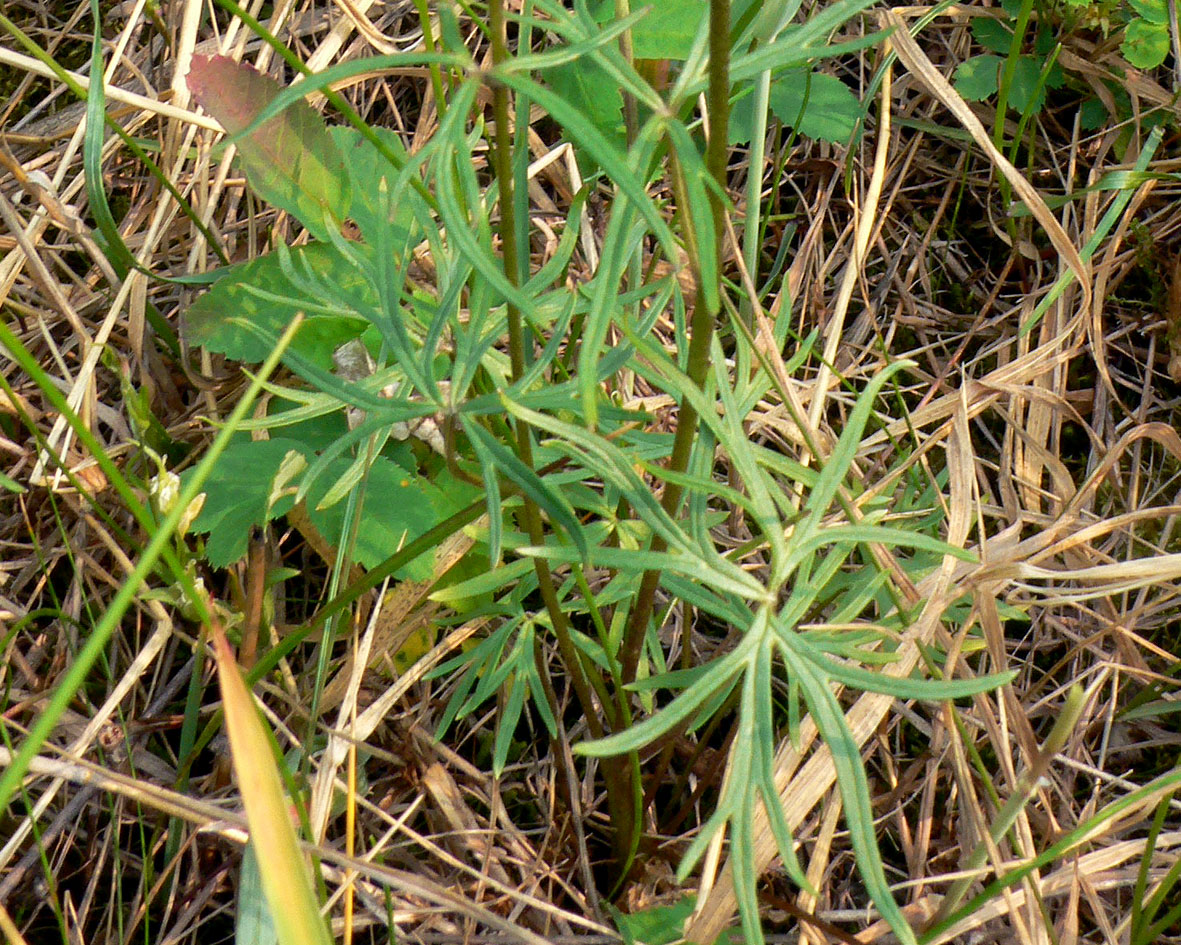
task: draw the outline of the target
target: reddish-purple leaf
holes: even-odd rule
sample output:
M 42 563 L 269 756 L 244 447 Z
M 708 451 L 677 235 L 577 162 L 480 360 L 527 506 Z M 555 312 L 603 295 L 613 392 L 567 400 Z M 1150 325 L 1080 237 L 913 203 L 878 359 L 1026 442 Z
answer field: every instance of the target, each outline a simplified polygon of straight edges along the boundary
M 348 216 L 349 194 L 343 159 L 320 115 L 303 100 L 296 102 L 246 136 L 236 138 L 235 142 L 251 185 L 261 198 L 293 214 L 316 235 L 325 238 L 328 226 L 338 226 Z M 207 57 L 194 55 L 187 80 L 196 101 L 219 121 L 230 135 L 240 136 L 280 91 L 279 83 L 250 66 L 224 56 Z

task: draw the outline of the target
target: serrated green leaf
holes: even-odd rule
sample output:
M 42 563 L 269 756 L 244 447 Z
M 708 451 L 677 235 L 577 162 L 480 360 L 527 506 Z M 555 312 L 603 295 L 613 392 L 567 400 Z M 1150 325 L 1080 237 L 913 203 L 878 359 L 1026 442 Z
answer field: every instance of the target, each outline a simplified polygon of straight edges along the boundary
M 294 271 L 308 275 L 295 285 L 278 252 L 236 266 L 193 304 L 185 314 L 183 328 L 187 342 L 243 362 L 259 362 L 270 352 L 272 343 L 244 330 L 237 320 L 247 320 L 259 331 L 277 338 L 299 311 L 308 316 L 289 349 L 325 370 L 333 369 L 332 354 L 342 343 L 360 336 L 369 324 L 364 314 L 375 310 L 378 304 L 375 292 L 354 263 L 331 244 L 319 243 L 287 249 Z
M 1012 30 L 999 20 L 991 18 L 979 17 L 972 20 L 971 30 L 976 42 L 992 52 L 1007 56 L 1011 46 L 1013 35 Z
M 1165 0 L 1128 0 L 1129 6 L 1144 20 L 1152 24 L 1163 26 L 1167 26 L 1169 20 L 1168 5 Z
M 811 72 L 806 69 L 790 69 L 776 76 L 771 86 L 769 104 L 776 117 L 786 125 L 811 138 L 836 143 L 846 143 L 850 138 L 860 117 L 861 107 L 855 95 L 841 80 L 822 72 Z M 733 106 L 729 133 L 734 141 L 736 131 L 746 136 L 741 140 L 749 140 L 754 97 L 746 96 Z
M 1009 92 L 1009 106 L 1019 114 L 1024 115 L 1036 114 L 1044 106 L 1047 88 L 1057 88 L 1063 83 L 1065 78 L 1060 67 L 1055 63 L 1050 69 L 1043 85 L 1041 75 L 1046 63 L 1032 56 L 1019 56 L 1014 66 L 1013 79 Z
M 1163 27 L 1140 18 L 1135 18 L 1128 25 L 1120 48 L 1128 62 L 1137 68 L 1147 70 L 1160 66 L 1168 55 L 1170 43 L 1167 26 Z
M 365 526 L 359 530 L 353 550 L 354 559 L 365 568 L 373 568 L 392 555 L 404 545 L 427 531 L 439 521 L 468 504 L 475 496 L 475 490 L 445 473 L 436 474 L 432 481 L 400 466 L 382 455 L 374 460 L 365 482 L 365 499 L 362 514 Z M 329 543 L 338 546 L 345 529 L 346 504 L 342 502 L 321 510 L 318 505 L 334 481 L 348 469 L 351 460 L 342 456 L 307 490 L 308 517 Z M 411 580 L 425 580 L 431 576 L 433 563 L 428 556 L 423 556 L 397 573 L 398 577 Z
M 414 213 L 412 201 L 421 199 L 408 184 L 391 202 L 394 212 L 393 220 L 384 219 L 378 195 L 383 184 L 389 190 L 394 190 L 400 174 L 368 139 L 355 128 L 344 126 L 330 128 L 331 136 L 343 159 L 353 195 L 350 214 L 366 240 L 375 245 L 380 229 L 384 246 L 390 247 L 395 255 L 406 245 L 414 228 Z M 376 127 L 373 131 L 394 154 L 405 154 L 400 137 L 391 130 Z
M 206 499 L 201 512 L 192 525 L 192 531 L 209 534 L 205 550 L 209 563 L 216 568 L 225 567 L 240 559 L 246 552 L 248 537 L 252 528 L 288 511 L 292 504 L 290 499 L 284 499 L 269 508 L 272 485 L 287 454 L 292 451 L 303 452 L 304 446 L 299 441 L 281 438 L 256 441 L 242 436 L 230 444 L 219 459 L 205 485 Z
M 998 90 L 999 69 L 1003 61 L 999 56 L 988 54 L 973 57 L 961 63 L 956 69 L 954 75 L 954 86 L 961 96 L 970 101 L 984 101 L 996 94 Z

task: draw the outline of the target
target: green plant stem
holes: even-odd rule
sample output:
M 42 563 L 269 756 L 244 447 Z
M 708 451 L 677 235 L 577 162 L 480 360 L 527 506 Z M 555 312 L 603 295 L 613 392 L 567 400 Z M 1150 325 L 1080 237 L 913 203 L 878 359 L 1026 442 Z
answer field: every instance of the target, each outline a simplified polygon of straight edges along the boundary
M 438 63 L 431 63 L 429 67 L 432 89 L 435 99 L 437 120 L 441 122 L 445 114 L 447 106 L 441 71 Z M 430 14 L 427 0 L 414 0 L 423 33 L 423 41 L 425 49 L 429 52 L 434 52 L 436 48 L 430 18 Z
M 993 140 L 998 150 L 1004 151 L 1004 129 L 1010 92 L 1024 40 L 1025 33 L 1032 14 L 1033 0 L 1022 0 L 1015 24 L 1009 52 L 1004 64 L 999 82 L 996 117 L 993 132 Z M 1008 206 L 1011 200 L 1011 186 L 1005 176 L 997 172 L 998 181 L 1004 206 Z M 1015 247 L 1018 239 L 1016 223 L 1010 214 L 1006 219 L 1006 229 Z M 1017 141 L 1021 140 L 1018 134 Z
M 993 140 L 999 151 L 1003 150 L 1004 134 L 1004 122 L 1007 112 L 1009 95 L 1024 42 L 1024 38 L 1033 9 L 1033 0 L 1023 0 L 1016 19 L 1008 56 L 1005 61 L 1000 80 L 998 91 L 996 119 L 993 132 Z
M 759 263 L 762 229 L 760 222 L 763 165 L 765 157 L 766 132 L 771 75 L 770 69 L 760 74 L 755 82 L 753 111 L 754 122 L 748 155 L 747 182 L 744 211 L 745 217 L 742 237 L 743 259 L 754 286 L 758 286 Z M 753 324 L 753 307 L 755 300 L 743 297 L 740 308 L 743 320 L 748 324 Z
M 709 30 L 708 140 L 705 166 L 719 187 L 709 191 L 715 236 L 717 263 L 715 268 L 720 280 L 721 252 L 725 236 L 723 195 L 725 191 L 728 154 L 730 19 L 730 0 L 711 0 Z M 661 574 L 657 569 L 644 574 L 626 629 L 622 655 L 623 676 L 626 682 L 634 681 L 648 627 Z M 701 265 L 695 264 L 698 275 L 694 308 L 690 323 L 691 336 L 688 354 L 687 374 L 696 387 L 704 386 L 709 367 L 709 354 L 718 312 L 708 307 L 706 290 L 700 277 Z M 674 472 L 684 472 L 687 468 L 697 433 L 698 413 L 688 402 L 681 402 L 669 465 Z M 662 507 L 672 517 L 678 514 L 683 489 L 668 481 L 662 495 Z M 657 536 L 652 543 L 652 551 L 663 552 L 667 546 Z M 684 189 L 677 186 L 679 203 L 683 199 Z M 670 157 L 675 165 L 675 153 L 670 148 Z M 674 173 L 674 186 L 681 175 Z
M 520 286 L 520 258 L 516 235 L 511 159 L 512 147 L 509 130 L 509 101 L 507 88 L 498 83 L 493 86 L 493 114 L 495 125 L 493 160 L 496 170 L 501 218 L 500 232 L 506 277 L 515 286 Z M 588 682 L 569 631 L 549 570 L 543 559 L 535 558 L 535 565 L 540 591 L 552 624 L 562 657 L 586 716 L 591 734 L 598 738 L 603 730 Z M 518 381 L 526 369 L 525 344 L 521 313 L 512 302 L 506 304 L 512 379 Z M 491 0 L 489 10 L 493 65 L 499 65 L 507 59 L 503 0 Z M 544 528 L 539 508 L 528 497 L 524 497 L 523 508 L 526 530 L 534 544 L 544 544 Z M 516 422 L 515 429 L 517 453 L 524 464 L 533 468 L 531 429 L 523 422 Z
M 501 220 L 500 232 L 506 278 L 516 287 L 521 283 L 521 258 L 516 236 L 516 219 L 512 171 L 512 146 L 509 129 L 509 99 L 507 86 L 495 82 L 492 89 L 495 130 L 492 157 L 496 173 Z M 559 600 L 548 565 L 539 557 L 533 560 L 539 589 L 551 622 L 561 658 L 583 712 L 592 737 L 601 738 L 605 731 L 587 675 Z M 615 830 L 613 839 L 622 874 L 628 873 L 638 842 L 638 782 L 630 775 L 627 757 L 620 757 L 603 766 L 607 787 L 608 805 Z M 521 313 L 510 300 L 506 305 L 512 378 L 515 383 L 526 371 L 525 341 Z M 508 59 L 503 0 L 490 0 L 488 9 L 492 57 L 494 67 Z M 522 509 L 527 533 L 535 545 L 544 545 L 544 528 L 539 508 L 526 495 Z M 531 469 L 534 465 L 531 430 L 524 421 L 514 424 L 518 458 Z M 606 702 L 603 709 L 610 712 L 610 703 Z
M 630 151 L 635 142 L 639 127 L 638 105 L 635 96 L 626 89 L 621 89 L 626 147 Z M 642 246 L 637 246 L 627 267 L 625 287 L 634 287 L 642 283 L 643 251 Z M 634 70 L 635 62 L 632 32 L 630 28 L 619 35 L 620 52 L 628 67 Z M 616 19 L 623 19 L 631 15 L 631 0 L 615 0 Z M 634 320 L 639 315 L 640 307 L 638 302 L 632 306 L 631 314 Z
M 623 88 L 622 93 L 623 111 L 626 141 L 629 148 L 634 143 L 638 128 L 638 110 L 635 96 Z M 632 33 L 630 28 L 619 35 L 619 45 L 621 54 L 629 68 L 634 68 L 634 55 Z M 618 21 L 624 19 L 631 15 L 630 0 L 615 0 L 615 14 Z

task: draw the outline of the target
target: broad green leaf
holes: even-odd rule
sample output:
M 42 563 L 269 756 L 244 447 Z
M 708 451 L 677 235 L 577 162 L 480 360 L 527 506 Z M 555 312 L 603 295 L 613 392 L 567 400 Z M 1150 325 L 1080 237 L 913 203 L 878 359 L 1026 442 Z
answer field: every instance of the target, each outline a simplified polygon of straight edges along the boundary
M 1168 5 L 1166 0 L 1128 0 L 1129 6 L 1143 19 L 1149 23 L 1156 25 L 1165 26 L 1169 21 Z
M 396 464 L 383 455 L 374 460 L 365 482 L 365 496 L 362 515 L 364 525 L 358 532 L 353 552 L 355 560 L 365 568 L 373 568 L 446 517 L 464 507 L 475 498 L 475 490 L 442 471 L 429 479 Z M 310 520 L 331 545 L 338 546 L 345 529 L 346 503 L 339 503 L 322 510 L 317 507 L 337 476 L 344 473 L 350 464 L 349 458 L 341 457 L 308 490 L 307 507 Z M 427 580 L 432 574 L 432 556 L 426 555 L 396 573 L 398 577 L 413 580 Z
M 999 55 L 983 54 L 966 60 L 957 66 L 954 76 L 954 87 L 968 101 L 984 101 L 997 94 L 1000 71 L 1003 60 Z
M 685 921 L 692 913 L 695 906 L 696 896 L 691 895 L 683 897 L 671 905 L 657 905 L 629 914 L 624 913 L 608 904 L 610 912 L 625 945 L 669 945 L 681 939 Z
M 633 10 L 639 11 L 645 5 L 650 9 L 632 29 L 633 52 L 637 59 L 685 59 L 688 55 L 709 5 L 698 0 L 659 0 L 654 3 L 633 3 Z M 602 24 L 614 18 L 614 0 L 600 0 L 591 6 L 596 18 Z
M 545 77 L 552 90 L 588 118 L 604 138 L 612 141 L 618 149 L 624 147 L 624 138 L 622 128 L 622 98 L 619 87 L 606 70 L 592 59 L 582 58 L 575 62 L 560 65 L 546 71 Z
M 415 216 L 412 201 L 422 200 L 407 184 L 392 202 L 392 219 L 386 219 L 378 195 L 383 185 L 392 192 L 399 179 L 399 171 L 354 127 L 337 126 L 330 129 L 332 139 L 342 157 L 352 191 L 351 217 L 369 243 L 376 245 L 379 232 L 388 247 L 395 253 L 404 248 L 411 235 Z M 374 132 L 390 150 L 399 155 L 405 154 L 399 135 L 391 130 L 376 128 Z
M 1135 18 L 1128 25 L 1120 48 L 1128 62 L 1137 68 L 1146 70 L 1155 68 L 1163 63 L 1168 54 L 1170 42 L 1167 26 L 1161 26 L 1140 18 Z
M 1079 107 L 1079 118 L 1081 131 L 1096 131 L 1106 127 L 1108 122 L 1114 118 L 1102 100 L 1096 96 L 1087 98 Z
M 980 45 L 994 53 L 1007 56 L 1011 47 L 1014 32 L 1000 20 L 986 17 L 977 17 L 972 20 L 971 29 L 973 36 Z
M 350 191 L 342 157 L 320 115 L 305 102 L 299 100 L 249 134 L 234 139 L 252 187 L 264 200 L 294 215 L 318 238 L 325 239 L 333 226 L 339 226 L 350 213 Z M 279 83 L 249 66 L 224 56 L 194 56 L 187 81 L 196 100 L 224 126 L 231 136 L 240 136 L 280 91 Z
M 282 498 L 272 506 L 270 501 L 275 478 L 289 452 L 301 453 L 305 447 L 299 441 L 282 438 L 256 441 L 240 436 L 232 442 L 218 460 L 205 484 L 206 498 L 202 511 L 192 525 L 193 532 L 209 534 L 205 550 L 208 561 L 215 568 L 226 567 L 245 556 L 250 530 L 289 510 L 292 504 L 291 497 Z
M 1065 80 L 1062 70 L 1056 63 L 1052 65 L 1043 85 L 1041 75 L 1046 62 L 1031 56 L 1019 56 L 1015 64 L 1013 78 L 1009 94 L 1009 106 L 1022 115 L 1034 114 L 1042 108 L 1045 102 L 1047 88 L 1056 88 L 1061 86 Z
M 771 86 L 769 104 L 776 117 L 787 126 L 810 138 L 837 143 L 847 143 L 855 129 L 861 113 L 861 105 L 848 86 L 836 77 L 806 69 L 791 69 L 776 75 Z M 754 96 L 746 95 L 732 105 L 728 136 L 733 144 L 749 141 L 753 122 Z
M 206 556 L 213 567 L 225 567 L 244 556 L 250 529 L 289 512 L 302 476 L 279 479 L 288 453 L 302 457 L 305 465 L 315 459 L 315 451 L 305 442 L 287 437 L 256 441 L 243 437 L 235 440 L 220 458 L 208 481 L 206 503 L 192 527 L 195 532 L 208 533 Z M 365 527 L 360 531 L 354 551 L 357 562 L 372 568 L 473 499 L 476 491 L 444 472 L 435 475 L 432 481 L 383 456 L 376 457 L 366 480 Z M 321 510 L 316 506 L 338 477 L 352 464 L 350 458 L 341 455 L 306 489 L 309 520 L 332 546 L 337 546 L 343 534 L 345 507 L 343 503 Z M 424 557 L 398 572 L 399 577 L 421 580 L 430 576 L 431 562 Z
M 235 267 L 189 308 L 184 317 L 183 330 L 188 342 L 245 362 L 260 362 L 273 347 L 272 335 L 276 339 L 300 311 L 307 317 L 289 350 L 329 372 L 333 368 L 332 354 L 342 343 L 360 336 L 369 323 L 366 316 L 376 310 L 378 302 L 372 287 L 355 265 L 335 247 L 325 242 L 283 250 L 290 255 L 290 267 L 285 267 L 280 253 L 273 253 Z M 262 333 L 262 338 L 242 328 L 243 319 Z

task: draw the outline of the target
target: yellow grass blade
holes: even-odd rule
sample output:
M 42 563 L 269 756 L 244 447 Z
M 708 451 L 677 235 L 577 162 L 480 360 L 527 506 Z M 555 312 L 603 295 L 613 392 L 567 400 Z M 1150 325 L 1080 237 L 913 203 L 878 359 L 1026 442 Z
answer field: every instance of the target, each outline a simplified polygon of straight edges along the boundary
M 242 796 L 265 895 L 280 945 L 331 945 L 331 940 L 321 914 L 308 866 L 298 844 L 269 738 L 238 668 L 229 644 L 220 628 L 214 627 L 213 641 L 234 768 Z

